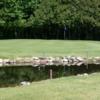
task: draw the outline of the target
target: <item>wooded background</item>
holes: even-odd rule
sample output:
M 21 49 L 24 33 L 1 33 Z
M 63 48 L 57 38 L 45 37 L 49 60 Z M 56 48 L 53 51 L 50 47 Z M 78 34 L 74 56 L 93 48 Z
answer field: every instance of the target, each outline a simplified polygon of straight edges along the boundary
M 0 0 L 0 39 L 23 39 L 70 39 L 89 40 L 100 40 L 100 0 Z

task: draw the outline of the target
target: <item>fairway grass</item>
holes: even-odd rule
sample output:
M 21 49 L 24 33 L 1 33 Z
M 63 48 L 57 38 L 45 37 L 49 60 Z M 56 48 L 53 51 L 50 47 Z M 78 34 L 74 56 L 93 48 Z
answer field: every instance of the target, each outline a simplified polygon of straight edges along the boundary
M 62 40 L 26 40 L 28 39 L 24 40 L 25 39 L 21 40 L 20 39 L 18 40 L 0 40 L 0 57 L 3 58 L 15 58 L 20 56 L 22 57 L 29 56 L 27 57 L 36 56 L 84 56 L 82 57 L 91 56 L 100 56 L 100 42 L 96 41 L 78 41 L 72 40 L 74 41 Z
M 24 86 L 4 88 L 0 88 L 0 100 L 100 100 L 100 73 L 94 73 L 96 74 L 92 74 L 88 76 L 76 76 L 64 77 L 50 80 L 46 80 L 39 82 L 34 82 L 30 84 L 32 85 L 28 86 Z

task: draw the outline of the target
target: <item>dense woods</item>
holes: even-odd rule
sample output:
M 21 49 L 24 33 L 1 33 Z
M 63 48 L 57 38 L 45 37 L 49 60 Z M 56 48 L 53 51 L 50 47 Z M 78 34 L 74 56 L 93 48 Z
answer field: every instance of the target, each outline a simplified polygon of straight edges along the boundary
M 0 0 L 0 38 L 3 39 L 22 38 L 44 39 L 72 39 L 91 40 L 100 40 L 100 0 Z

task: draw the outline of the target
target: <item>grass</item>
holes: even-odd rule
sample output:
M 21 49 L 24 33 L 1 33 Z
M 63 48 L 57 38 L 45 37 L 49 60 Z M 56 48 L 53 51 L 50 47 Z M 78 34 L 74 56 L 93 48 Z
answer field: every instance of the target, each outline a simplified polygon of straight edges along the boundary
M 12 87 L 6 88 L 1 88 L 0 91 L 0 100 L 100 100 L 100 73 L 94 73 L 96 74 L 92 74 L 88 76 L 76 76 L 64 77 L 56 79 L 51 80 L 47 80 L 39 82 L 34 82 L 29 86 Z
M 83 56 L 87 56 L 88 53 L 88 56 L 100 56 L 100 42 L 98 41 L 72 41 L 64 40 L 66 41 L 62 40 L 0 40 L 0 57 L 7 58 L 14 58 L 20 56 L 66 56 L 70 55 Z

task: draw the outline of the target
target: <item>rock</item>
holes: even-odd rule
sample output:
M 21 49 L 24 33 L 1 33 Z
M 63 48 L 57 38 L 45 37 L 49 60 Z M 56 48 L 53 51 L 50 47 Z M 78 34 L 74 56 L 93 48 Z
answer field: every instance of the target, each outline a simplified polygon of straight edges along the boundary
M 82 74 L 85 76 L 88 76 L 88 74 L 86 73 Z
M 83 63 L 84 62 L 80 62 L 75 65 L 80 66 L 83 64 Z
M 37 57 L 33 57 L 32 60 L 33 58 L 32 65 L 34 67 L 36 67 L 40 65 L 40 59 Z
M 88 76 L 88 73 L 83 73 L 85 74 L 77 74 L 77 76 Z
M 77 60 L 82 61 L 83 61 L 85 60 L 81 57 L 77 57 Z
M 3 59 L 0 59 L 0 66 L 3 66 Z
M 93 58 L 92 57 L 87 59 L 86 60 L 86 65 L 87 63 L 90 64 L 95 64 L 93 62 Z
M 39 62 L 41 66 L 45 66 L 49 63 L 48 62 L 47 58 L 42 57 L 38 59 L 40 59 L 40 61 Z
M 62 65 L 68 65 L 68 60 L 65 56 L 63 59 L 62 57 Z
M 52 57 L 47 57 L 47 65 L 53 65 L 53 62 L 54 58 Z
M 11 63 L 10 64 L 10 59 L 4 59 L 3 62 L 4 65 L 10 65 Z
M 32 84 L 30 82 L 24 81 L 20 83 L 20 84 L 24 86 Z
M 96 57 L 93 59 L 93 63 L 98 65 L 99 63 L 100 65 L 100 57 Z

